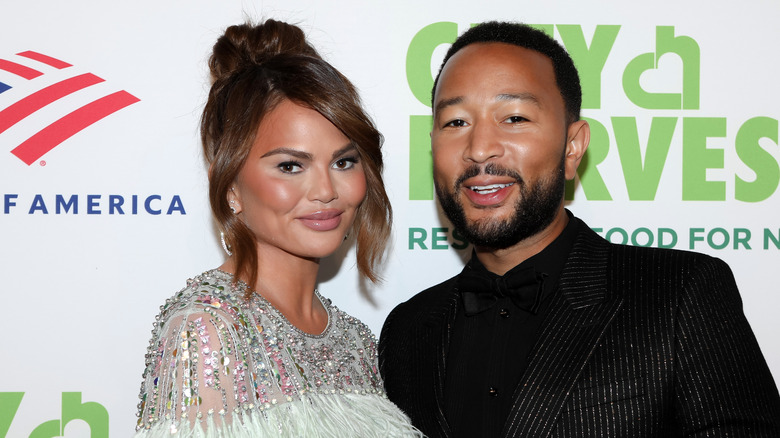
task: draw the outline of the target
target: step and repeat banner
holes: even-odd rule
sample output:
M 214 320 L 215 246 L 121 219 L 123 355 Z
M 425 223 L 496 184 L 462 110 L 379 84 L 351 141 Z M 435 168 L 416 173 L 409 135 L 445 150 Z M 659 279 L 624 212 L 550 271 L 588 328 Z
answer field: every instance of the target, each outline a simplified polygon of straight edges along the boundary
M 727 2 L 658 0 L 645 5 L 618 1 L 480 2 L 359 1 L 158 1 L 110 2 L 85 0 L 3 2 L 0 15 L 0 255 L 1 283 L 0 437 L 123 437 L 132 434 L 148 337 L 160 305 L 183 286 L 187 278 L 221 264 L 224 258 L 208 208 L 205 170 L 198 138 L 198 120 L 208 88 L 206 61 L 215 40 L 228 25 L 270 17 L 299 23 L 321 54 L 354 82 L 385 137 L 386 181 L 395 212 L 394 236 L 380 286 L 358 280 L 352 244 L 322 262 L 319 290 L 341 308 L 365 321 L 377 334 L 391 307 L 417 292 L 458 273 L 471 250 L 441 214 L 433 197 L 429 143 L 431 77 L 450 42 L 473 23 L 494 19 L 523 21 L 543 28 L 566 46 L 580 69 L 584 93 L 583 114 L 591 124 L 592 142 L 576 182 L 568 186 L 568 208 L 611 242 L 699 251 L 725 259 L 732 267 L 744 300 L 744 309 L 776 379 L 780 377 L 778 268 L 780 264 L 780 178 L 778 58 L 780 3 L 758 0 L 742 2 L 737 11 Z M 714 20 L 714 9 L 732 19 Z

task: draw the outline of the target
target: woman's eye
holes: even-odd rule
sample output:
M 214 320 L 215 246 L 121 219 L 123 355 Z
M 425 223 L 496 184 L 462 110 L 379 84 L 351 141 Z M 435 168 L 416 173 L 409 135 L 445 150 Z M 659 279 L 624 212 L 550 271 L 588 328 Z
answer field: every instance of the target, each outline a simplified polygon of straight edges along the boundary
M 278 167 L 282 172 L 287 173 L 297 173 L 301 171 L 302 169 L 300 163 L 294 162 L 286 162 L 279 164 Z
M 334 161 L 333 167 L 340 170 L 344 170 L 349 169 L 355 166 L 355 165 L 358 161 L 357 158 L 349 157 L 348 158 L 344 158 L 340 159 L 335 162 Z

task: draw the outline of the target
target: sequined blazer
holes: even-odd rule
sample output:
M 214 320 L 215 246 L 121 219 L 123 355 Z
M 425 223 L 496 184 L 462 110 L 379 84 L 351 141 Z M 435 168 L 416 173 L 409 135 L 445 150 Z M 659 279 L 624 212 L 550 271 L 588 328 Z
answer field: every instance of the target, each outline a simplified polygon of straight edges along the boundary
M 693 436 L 780 437 L 780 395 L 745 316 L 733 276 L 726 263 L 705 255 L 681 251 L 613 245 L 581 223 L 580 232 L 561 275 L 560 284 L 530 355 L 528 366 L 513 396 L 513 404 L 502 431 L 504 437 L 648 437 Z M 453 437 L 443 412 L 443 394 L 448 338 L 458 300 L 454 277 L 415 296 L 396 307 L 386 319 L 379 341 L 379 362 L 388 397 L 410 416 L 414 425 L 430 437 Z

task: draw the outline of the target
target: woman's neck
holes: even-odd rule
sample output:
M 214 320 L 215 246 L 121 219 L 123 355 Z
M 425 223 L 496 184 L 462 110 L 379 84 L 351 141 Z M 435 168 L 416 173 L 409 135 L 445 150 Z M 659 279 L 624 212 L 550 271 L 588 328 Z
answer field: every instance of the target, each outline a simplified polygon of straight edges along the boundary
M 268 301 L 286 317 L 290 323 L 306 333 L 319 334 L 325 330 L 328 320 L 327 312 L 315 294 L 316 280 L 319 267 L 319 259 L 311 259 L 303 258 L 293 255 L 278 248 L 258 247 L 258 270 L 257 281 L 251 287 Z M 231 258 L 223 264 L 222 269 L 231 272 L 236 272 L 235 264 Z

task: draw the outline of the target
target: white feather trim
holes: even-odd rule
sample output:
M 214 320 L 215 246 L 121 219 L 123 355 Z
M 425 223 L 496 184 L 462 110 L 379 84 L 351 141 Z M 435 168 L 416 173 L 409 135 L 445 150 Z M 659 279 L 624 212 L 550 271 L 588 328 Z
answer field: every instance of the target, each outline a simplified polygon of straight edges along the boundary
M 147 429 L 138 430 L 134 438 L 160 438 L 164 437 L 187 438 L 247 438 L 270 437 L 331 437 L 335 438 L 358 437 L 364 438 L 407 437 L 423 437 L 422 433 L 414 428 L 405 414 L 384 396 L 376 395 L 337 394 L 329 395 L 307 394 L 299 400 L 284 403 L 262 411 L 256 408 L 232 416 L 232 423 L 216 425 L 212 414 L 193 424 L 192 420 L 184 419 L 175 425 L 171 420 L 161 420 Z

